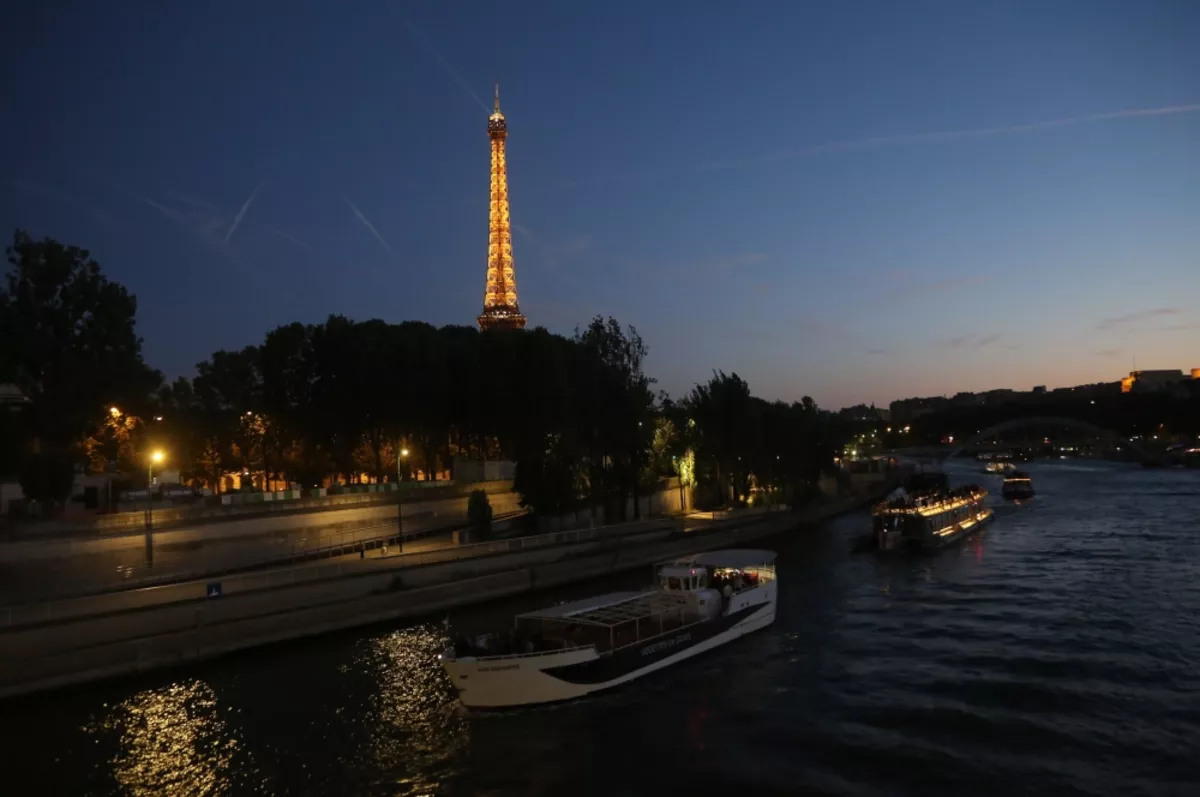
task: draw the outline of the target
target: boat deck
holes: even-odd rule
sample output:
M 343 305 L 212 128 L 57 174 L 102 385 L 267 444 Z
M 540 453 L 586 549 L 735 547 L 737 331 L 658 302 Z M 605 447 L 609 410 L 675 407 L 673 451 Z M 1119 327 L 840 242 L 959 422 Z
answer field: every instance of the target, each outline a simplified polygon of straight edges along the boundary
M 681 594 L 673 594 L 656 590 L 639 593 L 615 593 L 587 600 L 564 604 L 546 609 L 519 615 L 518 620 L 552 620 L 577 624 L 585 624 L 607 628 L 664 614 L 674 614 L 685 608 L 688 600 Z

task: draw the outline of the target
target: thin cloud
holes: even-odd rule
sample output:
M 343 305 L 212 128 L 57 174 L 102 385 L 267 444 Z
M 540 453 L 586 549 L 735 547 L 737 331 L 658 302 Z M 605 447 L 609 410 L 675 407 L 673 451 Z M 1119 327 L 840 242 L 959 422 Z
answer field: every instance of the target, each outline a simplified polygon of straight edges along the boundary
M 15 178 L 6 178 L 2 182 L 19 191 L 41 197 L 50 201 L 64 204 L 83 211 L 105 225 L 113 227 L 121 227 L 116 218 L 85 202 L 81 201 L 72 194 L 43 184 Z
M 1134 312 L 1120 316 L 1102 319 L 1096 327 L 1102 330 L 1111 330 L 1124 328 L 1137 323 L 1167 316 L 1175 316 L 1183 313 L 1182 308 L 1172 307 L 1163 307 Z
M 550 270 L 558 267 L 562 262 L 578 256 L 591 248 L 593 241 L 589 235 L 578 235 L 570 236 L 560 240 L 545 240 L 533 234 L 527 227 L 517 224 L 512 224 L 513 229 L 533 245 L 536 255 Z
M 992 345 L 1001 339 L 1001 333 L 994 333 L 977 339 L 974 346 L 977 349 Z
M 258 184 L 241 207 L 234 219 L 224 239 L 225 243 L 229 243 L 231 237 L 238 227 L 254 199 L 265 183 L 264 181 Z
M 1095 353 L 1096 356 L 1106 358 L 1113 358 L 1119 356 L 1121 352 L 1120 349 L 1115 348 L 1101 349 Z
M 485 114 L 492 111 L 470 87 L 470 86 L 451 65 L 429 38 L 406 17 L 402 20 L 410 31 L 437 60 L 444 70 L 452 77 L 462 90 L 478 104 Z
M 866 354 L 872 356 L 889 356 L 890 353 L 884 349 L 873 348 L 866 350 Z
M 916 286 L 916 289 L 923 293 L 952 291 L 984 284 L 993 281 L 996 277 L 992 275 L 978 275 L 970 277 L 952 278 Z
M 265 227 L 263 228 L 275 235 L 311 251 L 314 249 L 312 246 L 281 230 L 271 227 Z
M 167 192 L 168 195 L 174 199 L 183 203 L 214 212 L 223 212 L 223 209 L 212 203 L 189 195 L 176 192 Z
M 376 238 L 389 254 L 392 254 L 391 247 L 371 223 L 365 216 L 343 192 L 342 196 L 351 209 L 354 213 Z
M 1200 104 L 1187 104 L 1152 108 L 1130 109 L 1002 126 L 879 136 L 827 143 L 796 149 L 786 149 L 755 156 L 708 161 L 675 171 L 701 171 L 747 167 L 780 161 L 817 157 L 823 155 L 901 146 L 986 138 L 1027 133 L 1125 119 L 1149 118 L 1200 112 Z M 653 179 L 672 175 L 672 171 L 656 170 L 634 173 L 612 174 L 558 184 L 555 188 L 568 188 Z
M 663 266 L 653 266 L 647 267 L 643 264 L 637 263 L 630 263 L 633 267 L 653 277 L 664 278 L 688 274 L 693 275 L 700 273 L 723 273 L 739 268 L 750 266 L 762 262 L 768 258 L 768 254 L 764 252 L 749 252 L 683 264 L 674 264 Z
M 910 270 L 894 270 L 885 272 L 879 277 L 874 278 L 870 275 L 855 280 L 855 288 L 862 284 L 863 279 L 869 280 L 876 279 L 883 283 L 880 294 L 875 298 L 892 303 L 904 299 L 911 299 L 963 290 L 979 286 L 993 281 L 997 277 L 992 274 L 975 275 L 930 281 L 921 281 L 921 273 Z
M 976 350 L 984 348 L 998 342 L 1002 337 L 1001 333 L 994 333 L 982 336 L 973 333 L 954 337 L 948 340 L 947 343 L 951 348 Z
M 766 259 L 767 255 L 765 252 L 754 252 L 728 258 L 709 264 L 709 269 L 713 271 L 728 271 L 734 269 L 752 265 L 759 263 Z
M 145 204 L 157 210 L 170 219 L 177 222 L 182 221 L 182 215 L 176 211 L 167 207 L 156 201 L 147 197 L 141 196 L 135 197 Z

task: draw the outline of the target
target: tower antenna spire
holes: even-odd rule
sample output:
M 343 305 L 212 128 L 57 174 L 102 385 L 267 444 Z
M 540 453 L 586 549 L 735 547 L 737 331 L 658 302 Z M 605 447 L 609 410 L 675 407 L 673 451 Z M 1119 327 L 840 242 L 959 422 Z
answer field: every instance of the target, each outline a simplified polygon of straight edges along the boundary
M 494 105 L 494 113 L 500 113 L 500 98 L 499 85 L 498 81 L 493 85 L 495 86 Z

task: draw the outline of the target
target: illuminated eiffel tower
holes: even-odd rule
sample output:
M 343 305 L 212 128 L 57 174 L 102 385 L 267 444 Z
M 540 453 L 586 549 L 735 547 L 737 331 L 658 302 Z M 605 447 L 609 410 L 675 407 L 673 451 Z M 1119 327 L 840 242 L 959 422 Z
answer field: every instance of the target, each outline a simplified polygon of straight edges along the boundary
M 505 152 L 507 129 L 505 118 L 500 109 L 498 83 L 495 90 L 494 112 L 489 116 L 488 131 L 491 143 L 491 166 L 488 255 L 486 285 L 483 312 L 477 319 L 481 330 L 496 329 L 523 329 L 527 322 L 519 309 L 515 278 Z

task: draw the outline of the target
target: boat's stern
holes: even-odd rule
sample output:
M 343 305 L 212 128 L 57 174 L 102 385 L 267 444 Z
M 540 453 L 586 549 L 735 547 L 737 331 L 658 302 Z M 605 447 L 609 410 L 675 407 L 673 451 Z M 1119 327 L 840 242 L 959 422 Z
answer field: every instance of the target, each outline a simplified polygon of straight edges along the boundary
M 586 662 L 598 658 L 594 645 L 561 650 L 502 656 L 471 656 L 457 657 L 452 649 L 448 649 L 439 657 L 442 665 L 464 706 L 476 708 L 499 708 L 567 700 L 586 694 L 590 689 L 588 685 L 572 684 L 548 674 L 544 670 Z

